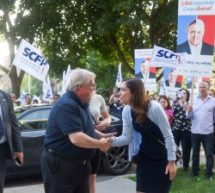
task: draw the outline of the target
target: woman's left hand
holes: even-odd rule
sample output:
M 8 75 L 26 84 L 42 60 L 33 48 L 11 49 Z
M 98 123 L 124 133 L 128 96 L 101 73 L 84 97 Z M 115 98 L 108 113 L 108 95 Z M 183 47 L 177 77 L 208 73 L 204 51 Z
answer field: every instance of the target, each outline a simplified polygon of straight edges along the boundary
M 176 161 L 168 161 L 168 164 L 167 164 L 165 173 L 166 175 L 169 174 L 169 178 L 171 181 L 175 179 L 176 175 L 177 168 L 175 162 Z

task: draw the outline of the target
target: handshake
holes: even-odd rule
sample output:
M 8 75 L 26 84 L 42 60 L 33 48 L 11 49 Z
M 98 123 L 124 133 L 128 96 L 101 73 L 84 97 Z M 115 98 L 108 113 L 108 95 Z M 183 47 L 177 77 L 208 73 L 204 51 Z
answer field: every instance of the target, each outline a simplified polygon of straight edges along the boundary
M 99 148 L 100 150 L 101 151 L 105 153 L 112 147 L 112 143 L 113 139 L 116 134 L 117 133 L 106 133 L 108 134 L 103 134 L 99 140 L 100 144 Z

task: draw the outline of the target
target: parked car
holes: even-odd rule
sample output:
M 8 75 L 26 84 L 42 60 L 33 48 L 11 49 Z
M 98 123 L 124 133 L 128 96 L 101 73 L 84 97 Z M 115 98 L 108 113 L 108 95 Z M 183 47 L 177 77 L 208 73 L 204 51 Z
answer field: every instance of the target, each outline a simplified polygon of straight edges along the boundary
M 36 105 L 32 106 L 27 106 L 21 107 L 15 110 L 16 115 L 18 120 L 20 124 L 22 138 L 24 150 L 24 167 L 17 167 L 12 161 L 8 161 L 7 177 L 11 177 L 15 176 L 36 174 L 40 173 L 40 160 L 43 147 L 43 142 L 47 124 L 48 117 L 50 113 L 52 106 L 46 105 Z M 122 147 L 115 147 L 111 148 L 108 152 L 102 155 L 102 162 L 101 167 L 108 173 L 114 175 L 119 175 L 124 174 L 131 168 L 131 164 L 128 160 L 128 149 L 127 145 Z M 106 130 L 106 132 L 117 132 L 117 135 L 120 135 L 122 131 L 122 124 L 121 117 L 116 115 L 111 114 L 112 119 L 112 123 Z

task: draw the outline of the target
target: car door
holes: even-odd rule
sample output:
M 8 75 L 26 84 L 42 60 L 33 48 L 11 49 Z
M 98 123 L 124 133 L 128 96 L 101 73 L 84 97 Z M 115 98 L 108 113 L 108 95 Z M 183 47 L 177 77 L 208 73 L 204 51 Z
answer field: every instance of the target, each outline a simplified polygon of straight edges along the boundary
M 29 173 L 40 172 L 40 160 L 43 147 L 43 142 L 46 129 L 47 125 L 47 122 L 51 107 L 42 107 L 44 108 L 35 107 L 34 109 L 28 110 L 20 115 L 18 118 L 18 120 L 20 124 L 22 140 L 23 144 L 24 154 L 24 166 L 20 168 L 14 166 L 14 164 L 10 165 L 9 164 L 8 173 L 13 175 L 14 172 L 17 176 L 17 173 Z
M 19 121 L 21 124 L 21 132 L 24 150 L 25 156 L 24 162 L 25 160 L 25 165 L 28 166 L 40 165 L 40 160 L 43 144 L 44 137 L 47 124 L 48 117 L 50 112 L 50 108 L 39 108 L 31 111 L 23 116 Z

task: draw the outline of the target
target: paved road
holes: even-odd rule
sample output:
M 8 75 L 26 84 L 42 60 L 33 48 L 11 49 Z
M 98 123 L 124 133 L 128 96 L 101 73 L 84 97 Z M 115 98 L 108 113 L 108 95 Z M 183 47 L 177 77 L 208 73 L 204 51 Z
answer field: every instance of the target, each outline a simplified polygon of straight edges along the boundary
M 122 192 L 122 187 L 123 189 L 123 193 L 130 193 L 135 192 L 135 182 L 132 181 L 128 179 L 128 176 L 133 175 L 134 175 L 134 173 L 135 167 L 133 167 L 129 174 L 121 176 L 117 176 L 99 175 L 97 178 L 97 192 L 100 193 L 117 193 Z M 44 193 L 41 177 L 31 178 L 33 177 L 29 178 L 23 178 L 15 179 L 7 181 L 6 186 L 4 193 Z M 205 163 L 204 154 L 205 153 L 201 152 L 201 163 Z M 179 164 L 178 167 L 182 167 Z

